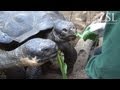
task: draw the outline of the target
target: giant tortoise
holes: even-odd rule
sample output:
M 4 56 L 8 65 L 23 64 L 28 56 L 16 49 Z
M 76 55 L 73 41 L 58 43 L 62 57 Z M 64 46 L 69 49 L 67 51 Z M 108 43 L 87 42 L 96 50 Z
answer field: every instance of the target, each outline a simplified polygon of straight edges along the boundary
M 4 72 L 5 72 L 6 75 L 8 79 L 22 79 L 26 78 L 26 74 L 25 69 L 24 67 L 29 66 L 27 67 L 32 67 L 32 66 L 36 67 L 39 66 L 39 67 L 43 64 L 49 61 L 50 60 L 56 60 L 58 47 L 57 47 L 56 43 L 49 39 L 33 38 L 35 39 L 32 39 L 26 42 L 22 45 L 13 50 L 9 51 L 0 50 L 0 70 Z
M 67 63 L 68 67 L 68 72 L 71 72 L 74 64 L 76 60 L 77 56 L 77 55 L 76 51 L 72 45 L 70 45 L 69 41 L 73 40 L 77 37 L 75 37 L 76 30 L 75 25 L 71 22 L 65 19 L 63 15 L 57 11 L 0 11 L 0 49 L 7 51 L 10 51 L 15 49 L 19 47 L 25 43 L 26 42 L 35 38 L 39 38 L 50 39 L 56 43 L 61 51 L 64 53 L 65 61 Z M 34 49 L 34 46 L 33 47 Z

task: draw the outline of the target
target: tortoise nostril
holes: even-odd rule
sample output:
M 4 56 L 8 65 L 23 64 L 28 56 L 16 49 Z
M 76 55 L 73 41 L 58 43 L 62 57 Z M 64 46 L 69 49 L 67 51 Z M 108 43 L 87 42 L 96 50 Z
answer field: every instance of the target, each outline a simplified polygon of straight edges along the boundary
M 70 28 L 73 30 L 77 30 L 77 28 L 75 27 Z
M 76 27 L 72 27 L 71 29 L 70 27 L 70 32 L 71 30 L 74 34 L 75 33 L 77 32 L 77 28 Z

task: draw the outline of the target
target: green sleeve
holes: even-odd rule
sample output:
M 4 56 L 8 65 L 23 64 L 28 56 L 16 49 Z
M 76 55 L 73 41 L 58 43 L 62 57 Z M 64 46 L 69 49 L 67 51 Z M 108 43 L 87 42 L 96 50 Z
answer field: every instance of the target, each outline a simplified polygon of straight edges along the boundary
M 111 11 L 109 12 L 108 12 L 107 16 L 108 20 L 110 19 L 108 18 L 115 20 L 115 21 L 110 20 L 110 21 L 108 21 L 106 25 L 105 30 L 102 48 L 102 53 L 99 55 L 97 55 L 91 58 L 90 59 L 87 64 L 85 68 L 85 70 L 88 76 L 94 79 L 101 79 L 99 78 L 106 79 L 111 79 L 120 78 L 120 12 L 118 11 Z

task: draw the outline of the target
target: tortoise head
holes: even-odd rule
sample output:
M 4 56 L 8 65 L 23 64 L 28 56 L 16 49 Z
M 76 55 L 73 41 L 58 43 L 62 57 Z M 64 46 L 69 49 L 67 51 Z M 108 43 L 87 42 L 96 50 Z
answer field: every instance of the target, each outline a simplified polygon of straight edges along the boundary
M 75 34 L 77 29 L 76 29 L 75 25 L 71 22 L 63 20 L 57 20 L 54 27 L 54 35 L 59 39 L 57 40 L 63 41 L 67 41 L 74 40 L 76 38 Z
M 22 49 L 22 50 L 24 54 L 25 55 L 31 59 L 35 57 L 36 57 L 38 61 L 36 62 L 40 63 L 43 63 L 47 61 L 48 60 L 52 60 L 50 59 L 56 58 L 57 54 L 57 50 L 58 48 L 55 42 L 52 41 L 48 39 L 44 39 L 37 38 L 33 39 L 32 39 L 23 44 Z

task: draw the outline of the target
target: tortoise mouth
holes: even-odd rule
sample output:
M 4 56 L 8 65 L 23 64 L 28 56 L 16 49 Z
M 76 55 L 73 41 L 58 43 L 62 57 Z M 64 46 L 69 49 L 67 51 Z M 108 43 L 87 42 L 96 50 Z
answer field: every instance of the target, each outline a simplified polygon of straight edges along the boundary
M 68 35 L 70 36 L 62 37 L 61 39 L 69 41 L 75 40 L 76 38 L 76 36 L 74 35 Z
M 69 41 L 70 40 L 72 40 L 76 39 L 76 36 L 75 35 L 72 35 L 68 36 Z
M 42 59 L 37 62 L 38 63 L 43 63 L 47 62 L 51 60 L 54 60 L 57 56 L 57 51 L 56 51 L 51 54 Z

